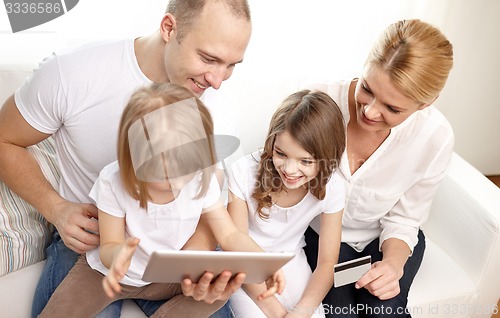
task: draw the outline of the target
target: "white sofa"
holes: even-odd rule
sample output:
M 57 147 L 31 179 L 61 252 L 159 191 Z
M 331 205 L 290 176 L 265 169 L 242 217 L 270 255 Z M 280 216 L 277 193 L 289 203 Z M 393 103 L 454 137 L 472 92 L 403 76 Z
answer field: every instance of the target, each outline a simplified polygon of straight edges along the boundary
M 427 247 L 423 263 L 410 292 L 409 305 L 413 317 L 490 317 L 500 297 L 500 190 L 478 171 L 459 156 L 454 154 L 450 169 L 435 198 L 430 216 L 424 227 L 424 231 L 427 237 Z M 44 264 L 44 260 L 0 277 L 0 311 L 2 316 L 20 318 L 29 317 L 34 289 Z M 2 102 L 7 96 L 31 70 L 8 68 L 9 73 L 2 72 L 0 66 L 0 98 Z M 141 311 L 131 301 L 127 301 L 122 312 L 124 317 L 144 317 Z M 261 143 L 252 139 L 260 135 L 248 129 L 241 132 L 242 145 Z M 254 111 L 254 117 L 244 119 L 248 121 L 263 121 L 261 117 Z

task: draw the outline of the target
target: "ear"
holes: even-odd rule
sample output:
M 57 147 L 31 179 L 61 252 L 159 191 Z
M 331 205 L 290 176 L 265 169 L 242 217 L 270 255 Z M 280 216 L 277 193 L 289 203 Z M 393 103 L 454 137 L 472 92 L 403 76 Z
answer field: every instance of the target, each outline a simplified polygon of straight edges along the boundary
M 420 106 L 419 109 L 420 110 L 421 110 L 433 104 L 438 97 L 440 96 L 438 94 L 430 103 L 426 103 Z
M 167 42 L 172 38 L 173 34 L 177 27 L 176 20 L 174 16 L 170 13 L 166 13 L 168 14 L 165 14 L 161 21 L 160 30 L 160 32 L 164 41 Z

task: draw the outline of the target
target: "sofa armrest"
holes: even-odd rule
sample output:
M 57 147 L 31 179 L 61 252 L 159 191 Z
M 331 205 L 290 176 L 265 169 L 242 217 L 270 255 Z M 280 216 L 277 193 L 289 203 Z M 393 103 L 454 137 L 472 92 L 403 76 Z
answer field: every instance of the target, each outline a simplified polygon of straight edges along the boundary
M 478 311 L 482 311 L 487 306 L 496 305 L 500 295 L 500 274 L 499 270 L 500 258 L 500 189 L 460 156 L 454 153 L 451 162 L 449 170 L 434 199 L 429 217 L 423 228 L 427 236 L 454 259 L 454 261 L 466 271 L 476 285 L 479 292 L 477 305 Z

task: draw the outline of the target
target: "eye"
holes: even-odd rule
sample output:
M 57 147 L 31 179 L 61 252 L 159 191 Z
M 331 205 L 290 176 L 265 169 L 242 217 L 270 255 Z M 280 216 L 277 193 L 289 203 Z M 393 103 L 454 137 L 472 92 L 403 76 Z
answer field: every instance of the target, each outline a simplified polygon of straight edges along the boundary
M 395 114 L 398 114 L 402 112 L 398 110 L 391 106 L 387 105 L 386 104 L 387 109 L 391 112 Z
M 369 94 L 373 94 L 372 93 L 365 85 L 366 84 L 361 84 L 361 87 L 363 91 Z
M 314 160 L 302 159 L 301 162 L 302 165 L 309 166 L 314 164 L 315 162 Z
M 287 156 L 282 152 L 278 150 L 275 148 L 273 150 L 275 154 L 279 157 L 282 157 L 283 158 Z
M 208 63 L 210 64 L 216 62 L 216 60 L 212 58 L 206 56 L 200 55 L 202 60 L 204 63 Z

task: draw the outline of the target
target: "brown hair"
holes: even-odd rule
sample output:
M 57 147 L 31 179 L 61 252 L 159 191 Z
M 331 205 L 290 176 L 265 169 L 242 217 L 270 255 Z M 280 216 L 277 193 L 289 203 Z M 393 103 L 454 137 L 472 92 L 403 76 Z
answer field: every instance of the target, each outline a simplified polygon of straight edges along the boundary
M 313 156 L 319 165 L 319 173 L 308 185 L 311 192 L 317 199 L 321 200 L 325 198 L 326 185 L 333 172 L 338 166 L 345 148 L 345 131 L 343 118 L 340 109 L 330 96 L 325 93 L 318 91 L 302 90 L 287 97 L 272 117 L 258 168 L 257 181 L 252 197 L 257 201 L 257 211 L 260 217 L 264 219 L 268 218 L 269 214 L 262 211 L 263 208 L 268 208 L 272 206 L 270 193 L 282 191 L 282 181 L 272 161 L 274 144 L 277 134 L 287 131 L 297 142 L 302 147 Z
M 118 161 L 120 169 L 120 175 L 124 188 L 133 198 L 139 201 L 142 208 L 147 208 L 147 202 L 150 198 L 147 187 L 147 182 L 140 180 L 135 173 L 131 154 L 129 134 L 129 129 L 136 121 L 141 120 L 150 113 L 163 107 L 168 107 L 177 102 L 194 98 L 203 127 L 195 127 L 193 119 L 185 118 L 188 114 L 183 115 L 180 111 L 170 118 L 166 119 L 165 124 L 151 126 L 155 134 L 161 134 L 166 139 L 171 140 L 176 144 L 181 139 L 194 141 L 198 140 L 193 135 L 193 131 L 203 129 L 208 147 L 202 147 L 195 143 L 190 147 L 186 147 L 181 151 L 175 151 L 173 155 L 165 155 L 165 152 L 154 156 L 144 163 L 146 168 L 160 165 L 165 158 L 172 164 L 186 171 L 186 167 L 192 171 L 201 171 L 201 186 L 197 198 L 201 197 L 207 192 L 211 177 L 214 172 L 215 157 L 212 138 L 213 134 L 213 124 L 211 116 L 204 104 L 187 89 L 171 83 L 162 84 L 153 84 L 136 90 L 124 110 L 120 122 L 118 140 Z M 207 167 L 207 160 L 212 164 Z
M 366 63 L 377 66 L 387 72 L 396 88 L 405 95 L 421 104 L 430 104 L 439 94 L 445 84 L 453 64 L 453 46 L 438 29 L 429 24 L 416 19 L 402 20 L 392 24 L 384 30 L 370 52 Z
M 177 22 L 177 41 L 180 43 L 189 31 L 191 26 L 203 10 L 206 4 L 211 1 L 217 1 L 225 3 L 235 17 L 246 19 L 247 21 L 251 21 L 251 16 L 249 6 L 247 0 L 170 0 L 165 13 L 171 13 L 175 18 Z

